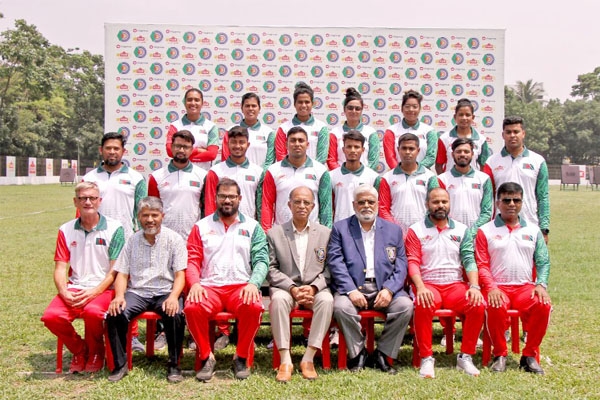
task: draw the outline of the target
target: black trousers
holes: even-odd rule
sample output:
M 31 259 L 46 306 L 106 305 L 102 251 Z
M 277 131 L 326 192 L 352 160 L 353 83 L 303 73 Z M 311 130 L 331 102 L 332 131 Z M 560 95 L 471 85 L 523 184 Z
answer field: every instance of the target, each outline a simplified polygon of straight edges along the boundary
M 179 313 L 172 317 L 168 316 L 162 309 L 163 302 L 168 298 L 169 294 L 147 298 L 142 297 L 130 292 L 125 292 L 126 307 L 119 315 L 115 316 L 107 315 L 106 319 L 108 330 L 110 343 L 113 355 L 115 368 L 118 369 L 124 366 L 127 361 L 126 353 L 127 339 L 127 334 L 129 327 L 129 323 L 138 315 L 146 311 L 153 311 L 160 315 L 162 319 L 168 348 L 169 366 L 177 366 L 182 347 L 185 325 L 183 313 L 183 298 L 179 297 Z M 154 337 L 148 338 L 147 336 L 147 340 L 154 340 Z

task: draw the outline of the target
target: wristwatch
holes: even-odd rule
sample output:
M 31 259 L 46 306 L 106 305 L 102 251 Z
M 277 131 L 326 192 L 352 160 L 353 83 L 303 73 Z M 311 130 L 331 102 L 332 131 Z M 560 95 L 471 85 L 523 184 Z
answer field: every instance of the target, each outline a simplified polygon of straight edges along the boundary
M 479 290 L 481 290 L 481 287 L 478 285 L 469 284 L 469 287 L 472 288 Z
M 541 229 L 541 231 L 544 235 L 548 235 L 550 231 L 549 229 Z

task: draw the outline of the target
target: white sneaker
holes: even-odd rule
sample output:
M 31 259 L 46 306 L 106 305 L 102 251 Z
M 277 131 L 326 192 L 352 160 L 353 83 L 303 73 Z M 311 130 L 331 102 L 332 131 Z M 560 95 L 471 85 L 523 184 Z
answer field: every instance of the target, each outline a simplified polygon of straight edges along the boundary
M 337 328 L 333 328 L 330 333 L 329 339 L 330 341 L 330 346 L 335 347 L 337 347 L 339 344 L 339 332 Z
M 478 348 L 482 348 L 483 347 L 483 343 L 482 339 L 478 337 L 476 344 L 477 349 Z
M 471 355 L 462 353 L 457 355 L 457 363 L 456 370 L 463 371 L 467 374 L 473 376 L 479 376 L 480 372 L 474 365 L 472 359 Z
M 440 343 L 441 346 L 446 347 L 447 342 L 446 337 L 447 336 L 443 335 L 441 340 Z M 453 339 L 453 344 L 455 341 L 455 337 L 454 333 L 452 337 Z
M 434 358 L 430 356 L 431 357 L 422 358 L 421 361 L 419 374 L 421 378 L 435 378 L 435 373 L 434 368 L 435 360 Z

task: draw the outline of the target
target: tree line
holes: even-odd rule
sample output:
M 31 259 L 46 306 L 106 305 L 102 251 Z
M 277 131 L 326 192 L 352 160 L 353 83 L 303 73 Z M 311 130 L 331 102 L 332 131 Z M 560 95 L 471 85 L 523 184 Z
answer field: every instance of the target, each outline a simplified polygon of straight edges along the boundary
M 79 144 L 81 160 L 96 160 L 98 141 L 104 130 L 104 57 L 81 49 L 66 49 L 52 44 L 32 25 L 23 20 L 17 20 L 13 29 L 8 29 L 0 33 L 0 154 L 8 155 L 76 159 Z M 572 86 L 571 98 L 562 103 L 557 99 L 544 101 L 543 86 L 530 80 L 518 83 L 513 87 L 505 86 L 505 115 L 522 115 L 526 120 L 527 146 L 545 157 L 550 164 L 559 164 L 567 160 L 575 164 L 598 164 L 600 160 L 600 66 L 592 72 L 577 76 L 577 83 Z

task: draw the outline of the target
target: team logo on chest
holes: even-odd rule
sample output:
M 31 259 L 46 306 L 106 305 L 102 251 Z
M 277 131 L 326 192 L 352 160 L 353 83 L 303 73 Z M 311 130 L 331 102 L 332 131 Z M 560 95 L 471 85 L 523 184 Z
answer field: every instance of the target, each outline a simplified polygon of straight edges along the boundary
M 478 189 L 478 191 L 481 187 L 481 184 L 477 183 L 472 183 L 472 189 Z
M 317 262 L 322 263 L 324 262 L 326 255 L 326 251 L 324 247 L 320 247 L 314 249 Z
M 250 237 L 250 232 L 248 230 L 244 229 L 239 229 L 238 232 L 238 234 L 246 237 Z
M 535 170 L 535 168 L 532 164 L 528 163 L 523 163 L 522 165 L 522 169 L 531 170 Z
M 305 179 L 310 180 L 316 181 L 317 179 L 316 175 L 314 174 L 305 174 Z
M 103 238 L 96 238 L 96 245 L 99 245 L 106 246 L 106 240 Z
M 385 248 L 388 259 L 391 262 L 389 263 L 394 263 L 396 258 L 396 247 L 390 246 L 389 246 Z
M 460 243 L 462 238 L 460 237 L 462 236 L 454 235 L 450 235 L 450 239 L 455 242 Z
M 534 241 L 534 237 L 532 235 L 524 234 L 522 236 L 522 240 L 529 241 L 533 242 Z

